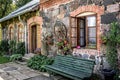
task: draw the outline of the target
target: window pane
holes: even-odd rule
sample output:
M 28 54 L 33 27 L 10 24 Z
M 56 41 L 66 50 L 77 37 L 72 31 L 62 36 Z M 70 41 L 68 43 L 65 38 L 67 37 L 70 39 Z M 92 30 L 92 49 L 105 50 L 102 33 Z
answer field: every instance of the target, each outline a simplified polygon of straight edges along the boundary
M 87 47 L 90 48 L 96 48 L 96 38 L 89 38 L 89 42 Z
M 88 27 L 95 26 L 96 26 L 96 17 L 94 16 L 89 16 L 88 18 L 87 16 L 87 20 L 88 24 L 87 23 Z
M 96 38 L 89 38 L 89 45 L 97 44 L 96 43 Z
M 80 20 L 80 28 L 84 28 L 84 20 Z
M 80 29 L 80 37 L 84 37 L 84 29 Z
M 96 37 L 96 28 L 88 28 L 88 33 L 89 37 Z
M 80 46 L 84 46 L 85 44 L 85 39 L 84 38 L 80 38 Z

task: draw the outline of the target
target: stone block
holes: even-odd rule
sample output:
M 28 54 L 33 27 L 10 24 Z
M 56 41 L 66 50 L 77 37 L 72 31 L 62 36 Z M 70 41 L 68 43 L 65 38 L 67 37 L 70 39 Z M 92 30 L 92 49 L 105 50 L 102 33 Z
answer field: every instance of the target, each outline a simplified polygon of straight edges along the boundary
M 75 9 L 77 9 L 79 6 L 79 2 L 80 1 L 76 0 L 74 2 Z
M 16 78 L 18 79 L 16 80 L 23 80 L 29 78 L 31 78 L 23 74 L 17 74 L 13 76 Z
M 109 13 L 116 12 L 120 11 L 120 6 L 117 2 L 117 4 L 109 5 L 107 6 L 107 10 Z
M 65 13 L 66 7 L 66 6 L 62 4 L 62 5 L 59 6 L 60 12 L 60 14 Z
M 33 77 L 41 75 L 35 72 L 29 71 L 31 72 L 27 72 L 23 74 L 26 75 L 28 75 L 26 76 Z
M 103 0 L 103 5 L 107 6 L 108 5 L 109 5 L 120 2 L 120 0 Z
M 69 27 L 70 26 L 69 23 L 70 25 L 69 18 L 70 17 L 66 17 L 62 19 L 62 21 L 66 27 Z
M 105 6 L 112 4 L 113 4 L 113 0 L 104 0 L 103 3 Z
M 80 0 L 79 3 L 79 5 L 85 5 L 87 2 L 87 0 Z
M 75 6 L 74 7 L 74 2 L 70 2 L 69 6 L 70 4 L 70 12 L 73 11 Z
M 116 16 L 117 13 L 107 13 L 109 14 L 105 14 L 101 16 L 101 23 L 104 24 L 109 24 L 113 22 L 116 22 L 117 21 Z
M 57 16 L 60 12 L 59 8 L 55 9 L 52 11 L 52 16 Z

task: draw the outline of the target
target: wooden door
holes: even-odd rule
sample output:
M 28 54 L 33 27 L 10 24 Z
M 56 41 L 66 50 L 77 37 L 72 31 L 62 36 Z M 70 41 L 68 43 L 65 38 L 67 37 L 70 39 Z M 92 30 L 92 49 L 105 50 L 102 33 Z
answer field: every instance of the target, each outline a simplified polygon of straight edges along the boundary
M 35 24 L 33 27 L 32 25 L 31 37 L 31 45 L 32 43 L 31 47 L 33 53 L 34 51 L 37 47 L 37 28 Z

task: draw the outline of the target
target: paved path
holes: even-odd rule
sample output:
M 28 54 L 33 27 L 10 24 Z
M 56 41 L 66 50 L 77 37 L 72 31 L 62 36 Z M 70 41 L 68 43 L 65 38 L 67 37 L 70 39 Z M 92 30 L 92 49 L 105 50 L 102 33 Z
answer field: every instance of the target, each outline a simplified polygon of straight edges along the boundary
M 0 65 L 0 80 L 2 80 L 3 77 L 3 80 L 51 80 L 47 77 L 50 76 L 46 73 L 43 73 L 33 70 L 29 68 L 24 65 L 21 65 L 16 63 L 10 62 L 11 63 L 1 64 Z M 32 77 L 36 77 L 37 78 L 32 78 Z
M 45 73 L 37 71 L 31 69 L 25 65 L 20 64 L 11 62 L 10 63 L 2 64 L 0 64 L 0 80 L 54 80 L 49 78 L 49 74 L 47 73 Z M 61 76 L 58 75 L 53 77 L 54 79 L 55 80 L 70 80 L 65 78 L 64 78 Z

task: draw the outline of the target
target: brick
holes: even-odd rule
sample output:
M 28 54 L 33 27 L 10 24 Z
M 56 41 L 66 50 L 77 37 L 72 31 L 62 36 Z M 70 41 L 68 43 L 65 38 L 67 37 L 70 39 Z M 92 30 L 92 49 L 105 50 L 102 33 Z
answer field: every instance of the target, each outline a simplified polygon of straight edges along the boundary
M 103 6 L 91 5 L 85 5 L 87 6 L 83 6 L 78 8 L 69 14 L 73 17 L 74 17 L 79 14 L 85 12 L 94 12 L 98 14 L 98 15 L 102 15 L 104 12 L 104 7 Z M 101 11 L 101 13 L 98 12 Z
M 107 6 L 107 10 L 109 13 L 116 12 L 120 11 L 120 6 L 117 2 L 117 4 L 109 5 Z
M 63 4 L 67 2 L 71 1 L 73 0 L 50 0 L 44 3 L 40 3 L 42 4 L 40 6 L 44 8 L 50 8 L 52 6 Z

